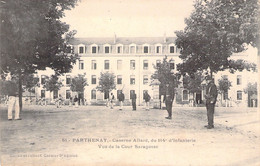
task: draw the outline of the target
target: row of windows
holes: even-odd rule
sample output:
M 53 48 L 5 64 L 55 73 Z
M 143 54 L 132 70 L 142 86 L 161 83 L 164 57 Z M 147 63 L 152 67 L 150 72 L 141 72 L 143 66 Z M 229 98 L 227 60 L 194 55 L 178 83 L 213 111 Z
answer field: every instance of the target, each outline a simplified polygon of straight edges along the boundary
M 100 47 L 98 46 L 91 46 L 91 53 L 93 54 L 100 53 Z M 79 54 L 83 54 L 86 53 L 86 46 L 82 46 L 84 45 L 80 46 L 79 45 L 78 50 Z M 112 47 L 110 46 L 104 46 L 104 50 L 103 53 L 107 54 L 112 52 Z M 136 45 L 130 45 L 129 48 L 129 53 L 136 53 Z M 123 46 L 121 45 L 116 47 L 116 53 L 123 53 Z M 149 48 L 149 46 L 143 46 L 142 54 L 143 53 L 150 53 Z M 155 53 L 162 53 L 162 46 L 156 46 L 155 49 Z M 173 46 L 169 46 L 169 53 L 175 53 L 175 47 Z M 177 53 L 177 49 L 176 47 L 176 51 Z
M 97 84 L 97 79 L 96 75 L 92 75 L 91 78 L 91 84 Z M 122 84 L 123 81 L 122 76 L 123 75 L 117 75 L 117 84 Z M 147 85 L 149 80 L 148 75 L 144 75 L 143 78 L 143 84 L 146 85 Z M 71 77 L 70 75 L 66 75 L 66 82 L 67 86 L 69 84 L 71 84 Z M 130 78 L 130 84 L 133 85 L 135 84 L 135 75 L 131 75 Z M 46 76 L 44 75 L 42 75 L 41 78 L 41 84 L 44 84 L 46 80 Z
M 188 90 L 183 90 L 183 96 L 182 94 L 183 100 L 184 101 L 188 101 L 189 97 L 189 95 Z M 237 100 L 242 100 L 242 92 L 243 91 L 239 90 L 237 92 Z M 224 96 L 224 100 L 228 99 L 228 93 L 225 93 Z
M 241 85 L 242 83 L 242 75 L 237 75 L 236 82 L 237 85 Z M 228 75 L 223 75 L 224 80 L 225 79 L 228 79 Z
M 104 68 L 105 70 L 109 70 L 110 68 L 110 61 L 108 60 L 104 60 Z M 97 70 L 97 62 L 96 60 L 92 60 L 91 63 L 91 69 L 93 70 Z M 149 68 L 149 64 L 148 60 L 143 60 L 143 68 L 144 70 L 148 70 Z M 117 70 L 122 70 L 123 66 L 122 60 L 117 60 Z M 136 66 L 136 64 L 135 60 L 130 60 L 130 68 L 131 70 L 135 70 Z M 84 62 L 83 60 L 79 60 L 79 68 L 80 70 L 84 70 Z M 175 69 L 175 64 L 173 60 L 171 61 L 170 62 L 170 67 L 171 69 Z M 161 62 L 161 60 L 157 60 L 156 62 L 156 66 L 158 66 Z

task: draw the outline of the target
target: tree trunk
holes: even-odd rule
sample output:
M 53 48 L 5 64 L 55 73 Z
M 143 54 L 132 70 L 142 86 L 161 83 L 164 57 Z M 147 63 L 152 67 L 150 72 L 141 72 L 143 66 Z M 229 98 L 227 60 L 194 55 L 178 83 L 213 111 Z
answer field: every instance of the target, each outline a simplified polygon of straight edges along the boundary
M 19 107 L 21 113 L 22 110 L 22 81 L 21 70 L 19 70 L 18 75 L 18 89 L 19 103 Z

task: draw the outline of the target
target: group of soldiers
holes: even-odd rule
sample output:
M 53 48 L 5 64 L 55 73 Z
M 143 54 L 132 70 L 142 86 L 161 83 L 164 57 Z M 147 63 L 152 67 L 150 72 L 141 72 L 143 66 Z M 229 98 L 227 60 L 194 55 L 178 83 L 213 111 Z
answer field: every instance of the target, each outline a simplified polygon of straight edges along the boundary
M 123 108 L 125 97 L 124 93 L 121 90 L 120 93 L 118 95 L 119 106 L 119 110 L 123 110 Z M 112 92 L 107 100 L 107 102 L 106 106 L 111 108 L 112 109 L 114 108 L 115 98 L 113 93 Z M 137 96 L 134 91 L 131 91 L 131 97 L 130 97 L 132 104 L 132 110 L 135 111 L 136 111 L 136 102 Z M 147 93 L 149 92 L 145 92 L 144 94 L 145 108 L 147 110 L 151 109 L 149 108 L 149 103 L 151 98 L 149 94 Z
M 216 85 L 215 85 L 214 81 L 211 77 L 206 79 L 207 81 L 206 93 L 205 97 L 206 99 L 206 103 L 207 115 L 208 123 L 205 127 L 208 129 L 210 129 L 214 128 L 214 112 L 218 94 Z M 12 120 L 13 116 L 12 115 L 12 111 L 14 107 L 15 109 L 15 120 L 21 120 L 20 116 L 19 115 L 19 102 L 17 92 L 14 87 L 14 89 L 10 91 L 8 97 L 8 120 Z M 164 118 L 171 120 L 169 119 L 172 119 L 172 106 L 175 95 L 174 89 L 173 85 L 169 84 L 166 84 L 166 89 L 165 93 L 164 100 L 168 114 L 168 116 Z M 120 104 L 119 110 L 123 110 L 123 103 L 125 99 L 125 97 L 122 91 L 121 91 L 118 96 L 119 106 Z M 78 99 L 77 94 L 74 98 L 70 97 L 69 104 L 69 106 L 75 105 L 75 107 L 78 107 L 79 101 L 79 97 Z M 111 106 L 110 107 L 112 110 L 114 105 L 115 99 L 113 93 L 112 92 L 107 101 L 107 106 Z M 137 96 L 136 96 L 135 92 L 131 92 L 131 99 L 133 111 L 137 110 L 136 109 L 136 100 Z M 147 110 L 149 110 L 149 103 L 151 98 L 147 91 L 144 94 L 144 98 L 146 109 Z M 62 106 L 64 104 L 64 100 L 60 94 L 59 96 L 55 101 L 57 108 L 61 108 L 61 104 Z M 46 105 L 46 100 L 42 99 L 41 104 L 41 106 L 44 102 Z M 85 102 L 80 101 L 84 104 Z

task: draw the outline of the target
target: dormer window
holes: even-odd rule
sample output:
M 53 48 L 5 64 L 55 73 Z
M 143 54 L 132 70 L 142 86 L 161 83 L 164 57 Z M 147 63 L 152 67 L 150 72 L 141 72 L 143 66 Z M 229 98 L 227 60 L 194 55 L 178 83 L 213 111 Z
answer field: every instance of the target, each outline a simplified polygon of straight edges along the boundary
M 131 44 L 129 47 L 130 52 L 129 50 L 129 52 L 132 53 L 136 53 L 136 45 L 135 44 Z
M 92 45 L 91 49 L 91 53 L 94 54 L 98 53 L 98 46 L 94 44 L 95 45 Z
M 174 53 L 174 46 L 170 46 L 170 53 Z
M 155 53 L 160 54 L 158 53 L 162 53 L 162 45 L 160 44 L 156 44 L 155 47 Z
M 79 54 L 84 54 L 86 52 L 85 49 L 85 45 L 81 44 L 78 46 L 78 50 Z
M 80 54 L 84 53 L 84 47 L 80 46 L 82 47 L 79 47 L 79 52 Z
M 149 53 L 149 46 L 150 45 L 147 44 L 143 45 L 143 53 Z
M 123 45 L 119 44 L 121 45 L 117 45 L 116 50 L 117 48 L 116 52 L 120 54 L 121 53 L 123 53 Z
M 103 53 L 107 54 L 111 52 L 111 46 L 109 44 L 105 44 L 103 47 Z
M 109 53 L 109 46 L 106 46 L 105 49 L 105 53 Z
M 148 46 L 144 46 L 144 53 L 148 53 Z

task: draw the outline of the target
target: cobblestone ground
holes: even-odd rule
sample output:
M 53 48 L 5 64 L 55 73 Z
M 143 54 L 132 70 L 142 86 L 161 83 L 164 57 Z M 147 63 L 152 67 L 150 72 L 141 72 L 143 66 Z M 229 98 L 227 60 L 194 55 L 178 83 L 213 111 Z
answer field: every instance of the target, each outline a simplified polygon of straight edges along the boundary
M 166 110 L 151 109 L 150 111 L 145 111 L 142 107 L 138 107 L 138 111 L 132 111 L 130 107 L 124 107 L 123 111 L 119 111 L 117 107 L 111 109 L 101 106 L 81 106 L 77 108 L 65 106 L 61 108 L 55 108 L 55 106 L 25 106 L 21 116 L 22 120 L 18 121 L 7 121 L 7 107 L 1 105 L 0 113 L 1 117 L 1 165 L 81 165 L 121 165 L 191 165 L 201 165 L 205 166 L 210 165 L 260 165 L 260 149 L 259 147 L 260 139 L 259 125 L 260 127 L 259 113 L 257 109 L 241 108 L 216 108 L 215 119 L 215 128 L 211 130 L 204 128 L 207 121 L 205 108 L 201 107 L 194 108 L 188 107 L 173 107 L 173 120 L 168 120 L 164 118 L 167 114 Z

